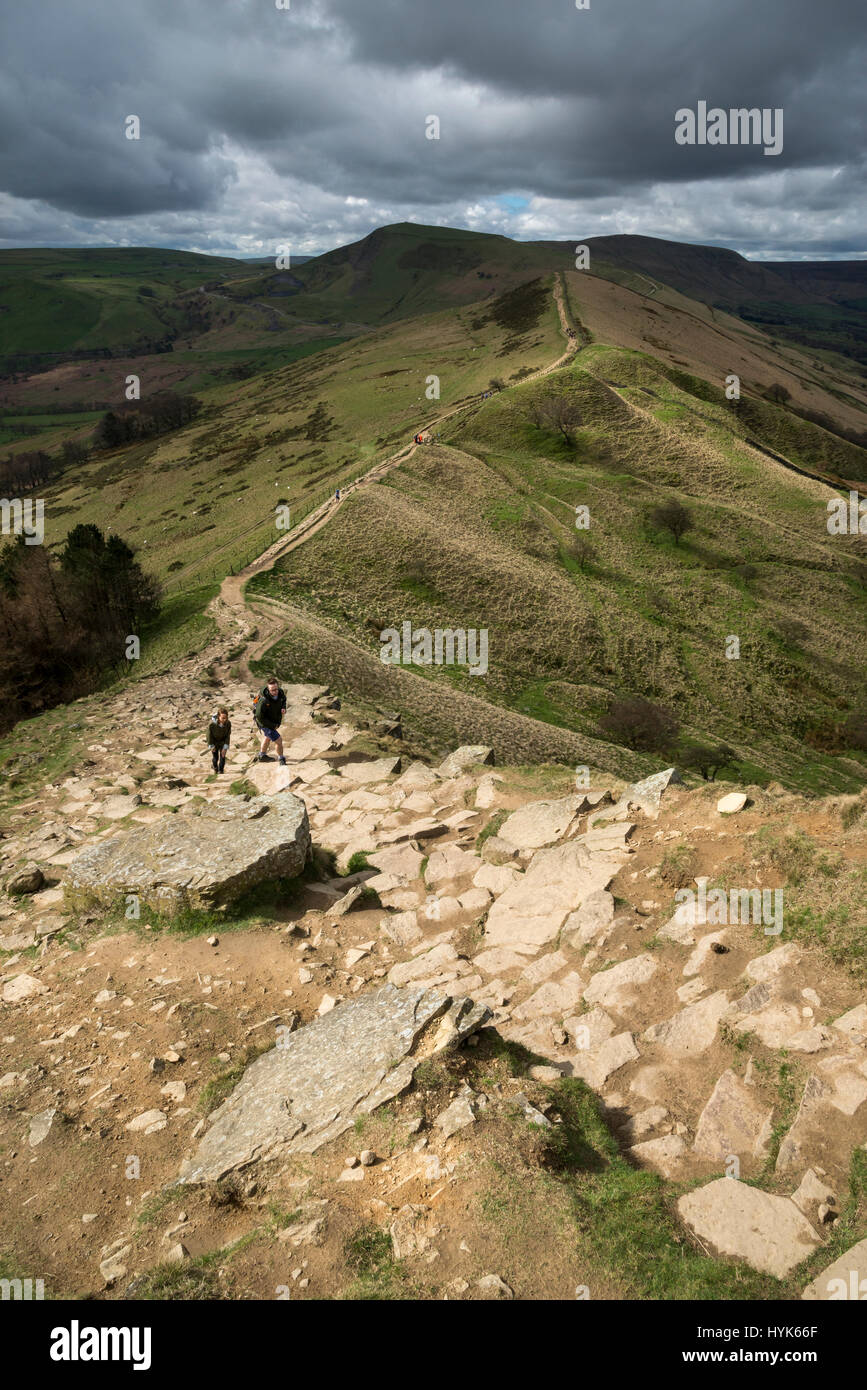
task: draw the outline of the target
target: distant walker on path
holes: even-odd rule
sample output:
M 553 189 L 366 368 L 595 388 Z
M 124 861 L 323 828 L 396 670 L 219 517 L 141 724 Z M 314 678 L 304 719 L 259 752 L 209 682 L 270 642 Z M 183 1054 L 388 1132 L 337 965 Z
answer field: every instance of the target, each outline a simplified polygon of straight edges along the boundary
M 229 720 L 228 711 L 225 707 L 220 707 L 212 717 L 208 729 L 208 745 L 211 751 L 213 768 L 215 773 L 224 773 L 227 754 L 230 746 L 231 732 L 231 724 Z

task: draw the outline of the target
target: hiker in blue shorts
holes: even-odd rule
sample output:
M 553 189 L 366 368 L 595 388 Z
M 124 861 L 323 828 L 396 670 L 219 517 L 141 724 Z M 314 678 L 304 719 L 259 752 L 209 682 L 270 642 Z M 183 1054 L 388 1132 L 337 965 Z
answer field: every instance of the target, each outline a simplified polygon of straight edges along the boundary
M 264 737 L 257 761 L 268 761 L 267 755 L 270 742 L 275 744 L 280 765 L 286 764 L 279 728 L 286 710 L 286 697 L 275 676 L 271 676 L 256 700 L 254 712 L 255 722 Z

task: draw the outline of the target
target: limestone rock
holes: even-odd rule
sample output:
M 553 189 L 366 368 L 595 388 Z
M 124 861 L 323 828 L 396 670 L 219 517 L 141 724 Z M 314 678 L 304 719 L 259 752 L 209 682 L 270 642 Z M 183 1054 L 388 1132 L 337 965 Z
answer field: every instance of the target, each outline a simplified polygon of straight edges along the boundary
M 434 1214 L 422 1205 L 407 1205 L 401 1207 L 390 1227 L 392 1246 L 395 1259 L 402 1260 L 415 1255 L 423 1254 L 430 1246 L 439 1229 L 435 1222 Z
M 425 881 L 433 886 L 443 883 L 450 883 L 475 874 L 480 866 L 479 858 L 474 854 L 468 852 L 453 844 L 448 844 L 441 850 L 434 851 L 431 855 L 425 870 Z
M 615 904 L 613 895 L 605 889 L 600 889 L 588 896 L 579 909 L 568 917 L 563 928 L 563 937 L 575 945 L 586 945 L 599 936 L 613 920 L 615 911 Z
M 731 1178 L 722 1177 L 678 1199 L 678 1211 L 682 1218 L 700 1239 L 714 1246 L 721 1255 L 742 1259 L 759 1271 L 782 1278 L 811 1254 L 821 1242 L 814 1229 L 790 1199 L 770 1194 Z
M 368 861 L 382 874 L 393 875 L 405 883 L 418 878 L 423 858 L 422 853 L 407 842 L 388 847 L 368 856 Z
M 6 891 L 9 896 L 21 896 L 34 894 L 40 891 L 45 882 L 43 872 L 37 863 L 28 862 L 12 874 L 6 882 Z
M 493 1274 L 487 1274 L 477 1281 L 476 1286 L 482 1298 L 488 1300 L 510 1300 L 514 1298 L 513 1290 L 499 1277 Z
M 471 1091 L 467 1090 L 450 1103 L 448 1107 L 437 1115 L 433 1122 L 435 1127 L 441 1130 L 444 1138 L 448 1138 L 460 1130 L 474 1123 L 476 1119 L 476 1112 L 475 1103 L 477 1098 Z
M 507 865 L 514 860 L 517 854 L 516 847 L 499 836 L 495 834 L 488 837 L 481 846 L 481 857 L 484 863 L 493 866 Z
M 401 760 L 399 756 L 343 764 L 339 770 L 341 778 L 351 783 L 359 785 L 383 781 L 394 773 L 399 771 Z
M 363 896 L 364 888 L 362 884 L 356 884 L 336 902 L 328 908 L 329 917 L 341 917 L 347 914 L 358 900 Z
M 863 1300 L 867 1291 L 867 1239 L 862 1239 L 831 1264 L 804 1289 L 801 1299 L 815 1301 Z
M 436 770 L 439 777 L 444 779 L 456 777 L 466 769 L 476 764 L 492 764 L 494 760 L 493 748 L 482 745 L 463 745 L 448 756 Z
M 49 1108 L 35 1115 L 31 1119 L 29 1133 L 29 1145 L 32 1149 L 43 1143 L 51 1131 L 57 1112 L 55 1108 Z
M 154 1133 L 166 1126 L 166 1115 L 162 1110 L 152 1109 L 141 1113 L 126 1124 L 125 1129 L 130 1132 L 142 1132 L 146 1134 Z
M 668 1020 L 651 1026 L 642 1036 L 646 1041 L 657 1043 L 675 1056 L 687 1056 L 706 1051 L 715 1040 L 719 1023 L 729 1005 L 725 991 L 719 991 L 688 1006 Z
M 649 952 L 616 964 L 610 969 L 599 971 L 594 975 L 583 997 L 588 1004 L 598 1004 L 618 1010 L 629 1004 L 640 990 L 656 973 L 659 968 L 658 963 Z
M 585 983 L 577 973 L 571 971 L 563 980 L 556 982 L 548 980 L 544 983 L 522 1004 L 513 1011 L 513 1017 L 519 1020 L 529 1020 L 547 1016 L 560 1017 L 575 1007 L 581 998 Z
M 634 1145 L 627 1150 L 628 1155 L 634 1159 L 643 1167 L 649 1167 L 666 1177 L 673 1178 L 677 1175 L 686 1150 L 686 1145 L 679 1135 L 669 1134 Z
M 48 992 L 48 987 L 36 978 L 26 973 L 22 973 L 4 983 L 2 991 L 2 1000 L 6 1003 L 17 1003 Z
M 474 886 L 488 891 L 495 896 L 499 896 L 521 878 L 521 871 L 509 865 L 496 866 L 491 862 L 485 861 L 475 874 L 472 881 Z M 484 852 L 488 842 L 482 847 L 482 858 L 485 859 Z
M 792 1195 L 792 1200 L 802 1213 L 809 1218 L 816 1220 L 819 1207 L 823 1205 L 836 1206 L 836 1200 L 827 1180 L 821 1179 L 812 1168 L 807 1168 L 798 1187 Z
M 858 1005 L 834 1021 L 832 1025 L 834 1029 L 849 1035 L 867 1037 L 867 1004 L 863 1003 Z
M 313 1152 L 351 1127 L 358 1115 L 366 1114 L 405 1091 L 421 1058 L 453 1046 L 482 1026 L 490 1015 L 487 1009 L 465 998 L 423 989 L 401 989 L 389 985 L 344 1002 L 331 1012 L 301 1028 L 252 1063 L 229 1098 L 217 1109 L 193 1159 L 184 1164 L 182 1182 L 212 1181 L 257 1159 Z
M 611 1075 L 627 1063 L 636 1059 L 640 1055 L 630 1032 L 625 1032 L 609 1038 L 586 1050 L 580 1050 L 570 1059 L 572 1074 L 583 1079 L 594 1089 L 599 1090 Z
M 765 983 L 775 980 L 781 972 L 800 963 L 804 952 L 796 943 L 790 942 L 750 961 L 745 968 L 745 974 L 756 983 Z
M 135 893 L 149 907 L 170 915 L 183 908 L 210 909 L 224 907 L 255 885 L 282 877 L 291 878 L 300 874 L 310 850 L 310 832 L 305 804 L 289 792 L 250 799 L 228 797 L 205 804 L 199 817 L 166 816 L 152 825 L 133 828 L 118 837 L 96 841 L 80 852 L 69 868 L 63 889 L 67 904 L 83 909 L 96 903 L 110 905 L 125 893 Z
M 719 814 L 732 814 L 740 811 L 745 807 L 748 799 L 745 793 L 732 792 L 724 796 L 718 801 L 716 809 Z
M 417 913 L 413 910 L 408 910 L 380 919 L 380 929 L 396 944 L 402 946 L 409 945 L 422 938 L 423 933 L 417 922 Z
M 572 825 L 584 800 L 583 796 L 573 794 L 560 799 L 528 803 L 512 813 L 498 831 L 498 837 L 519 850 L 537 849 L 562 839 Z
M 616 866 L 607 861 L 600 862 L 578 843 L 569 842 L 554 848 L 541 850 L 536 853 L 525 874 L 501 895 L 490 910 L 486 925 L 486 942 L 491 946 L 506 945 L 533 955 L 536 948 L 554 939 L 568 916 L 592 893 L 608 886 L 616 871 Z
M 730 1068 L 721 1075 L 699 1118 L 693 1150 L 699 1156 L 722 1160 L 731 1155 L 747 1155 L 757 1157 L 764 1154 L 770 1137 L 772 1109 L 762 1105 L 753 1091 Z

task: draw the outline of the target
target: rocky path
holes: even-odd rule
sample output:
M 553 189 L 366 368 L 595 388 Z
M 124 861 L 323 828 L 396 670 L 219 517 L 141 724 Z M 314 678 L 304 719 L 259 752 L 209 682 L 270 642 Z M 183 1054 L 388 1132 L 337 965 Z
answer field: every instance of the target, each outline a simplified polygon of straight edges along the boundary
M 286 724 L 287 766 L 250 763 L 241 729 L 224 779 L 208 782 L 185 671 L 131 695 L 110 720 L 86 714 L 99 728 L 86 769 L 45 790 L 37 805 L 20 807 L 3 840 L 3 870 L 45 876 L 2 899 L 2 1012 L 7 1041 L 3 1129 L 13 1148 L 63 1155 L 60 1123 L 129 1148 L 131 1129 L 160 1160 L 163 1183 L 183 1168 L 201 1180 L 216 1166 L 231 1171 L 268 1152 L 290 1159 L 298 1139 L 262 1111 L 257 1088 L 280 1092 L 280 1056 L 260 1081 L 255 1066 L 213 1135 L 186 1103 L 203 1084 L 189 1065 L 202 1040 L 186 999 L 210 1005 L 223 990 L 234 1000 L 224 1055 L 234 1056 L 248 1029 L 316 1024 L 322 1057 L 333 1047 L 329 1020 L 351 1033 L 354 1003 L 388 985 L 420 1001 L 436 995 L 525 1051 L 527 1086 L 578 1076 L 594 1089 L 629 1159 L 674 1181 L 703 1180 L 679 1205 L 683 1221 L 705 1245 L 783 1278 L 823 1243 L 840 1207 L 851 1150 L 867 1141 L 867 1008 L 852 985 L 793 942 L 766 936 L 753 924 L 710 926 L 666 909 L 672 896 L 658 886 L 667 848 L 686 839 L 701 845 L 707 879 L 779 811 L 766 802 L 723 816 L 715 789 L 689 792 L 664 774 L 631 788 L 601 786 L 539 801 L 514 793 L 508 770 L 485 766 L 486 748 L 460 748 L 439 767 L 347 753 L 355 732 L 320 686 L 292 686 Z M 266 798 L 293 792 L 304 803 L 314 844 L 335 856 L 337 874 L 311 885 L 272 926 L 286 946 L 267 976 L 243 954 L 243 932 L 206 967 L 204 942 L 153 941 L 144 974 L 139 941 L 100 936 L 98 914 L 71 924 L 76 932 L 97 931 L 79 971 L 67 944 L 63 879 L 83 844 L 139 833 L 168 815 L 193 816 L 242 775 Z M 454 1186 L 457 1155 L 511 1089 L 469 1087 L 454 1095 L 418 1150 L 354 1178 L 378 1199 L 396 1181 L 422 1210 L 443 1181 Z M 344 1120 L 377 1103 L 378 1072 L 360 1069 Z M 306 1152 L 328 1145 L 338 1131 L 313 1108 L 304 1123 Z M 6 1186 L 26 1201 L 29 1170 L 10 1158 Z M 778 1093 L 779 1065 L 785 1058 L 796 1080 L 794 1100 Z M 130 1262 L 101 1255 L 110 1289 Z M 220 698 L 243 709 L 248 688 L 229 684 Z M 765 1189 L 719 1177 L 733 1166 L 740 1177 L 765 1177 Z M 141 1078 L 148 1055 L 180 1058 Z M 499 811 L 496 833 L 479 837 Z M 385 1199 L 391 1221 L 403 1209 Z

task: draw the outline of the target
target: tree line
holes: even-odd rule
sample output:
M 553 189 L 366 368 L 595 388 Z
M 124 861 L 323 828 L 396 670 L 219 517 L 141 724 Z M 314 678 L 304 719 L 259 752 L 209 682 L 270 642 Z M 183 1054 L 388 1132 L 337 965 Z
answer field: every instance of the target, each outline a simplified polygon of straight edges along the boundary
M 161 590 L 157 580 L 142 570 L 131 547 L 118 535 L 105 536 L 96 525 L 77 525 L 69 534 L 56 557 L 43 545 L 28 546 L 20 536 L 0 550 L 0 733 L 8 731 L 17 721 L 94 691 L 108 672 L 127 664 L 127 640 L 160 613 Z
M 174 430 L 196 418 L 202 408 L 202 402 L 196 397 L 167 390 L 155 394 L 144 401 L 132 401 L 105 413 L 98 423 L 89 443 L 81 440 L 65 441 L 58 455 L 42 450 L 20 451 L 0 459 L 0 494 L 15 494 L 47 485 L 63 474 L 68 467 L 85 462 L 93 449 L 112 449 L 139 439 L 148 439 Z

